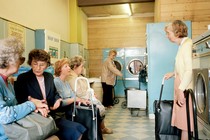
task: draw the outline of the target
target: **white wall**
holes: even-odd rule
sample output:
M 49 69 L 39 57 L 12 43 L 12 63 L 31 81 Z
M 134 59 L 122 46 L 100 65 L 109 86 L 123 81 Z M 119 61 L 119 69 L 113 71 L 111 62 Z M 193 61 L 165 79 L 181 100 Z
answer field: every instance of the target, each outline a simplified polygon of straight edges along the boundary
M 65 41 L 69 42 L 70 35 L 69 30 L 69 0 L 0 0 L 0 17 L 17 23 L 30 28 L 33 29 L 47 29 L 61 35 L 61 39 Z

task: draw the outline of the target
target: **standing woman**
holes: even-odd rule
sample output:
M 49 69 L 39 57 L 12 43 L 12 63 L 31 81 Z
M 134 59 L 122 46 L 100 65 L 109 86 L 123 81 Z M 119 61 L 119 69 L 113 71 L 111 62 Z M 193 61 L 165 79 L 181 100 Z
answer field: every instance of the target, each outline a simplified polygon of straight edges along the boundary
M 21 103 L 25 101 L 28 96 L 41 100 L 45 100 L 45 102 L 49 107 L 50 111 L 49 113 L 55 120 L 56 124 L 59 129 L 57 136 L 62 140 L 76 140 L 81 139 L 82 135 L 85 131 L 86 130 L 84 126 L 78 123 L 70 121 L 64 118 L 64 116 L 62 115 L 60 110 L 62 98 L 59 95 L 57 91 L 54 83 L 54 79 L 53 75 L 45 71 L 50 64 L 50 56 L 46 51 L 39 49 L 33 49 L 35 50 L 31 50 L 28 56 L 28 63 L 31 67 L 31 70 L 28 71 L 19 75 L 15 84 L 15 88 L 16 96 L 19 102 Z
M 179 46 L 177 54 L 175 60 L 175 68 L 174 72 L 172 72 L 165 74 L 165 78 L 166 80 L 172 77 L 175 77 L 174 84 L 174 104 L 172 116 L 172 120 L 171 125 L 176 127 L 182 130 L 181 139 L 182 140 L 188 140 L 187 122 L 186 109 L 186 100 L 184 96 L 184 90 L 190 88 L 192 83 L 192 48 L 193 44 L 191 39 L 187 37 L 188 33 L 188 29 L 186 25 L 183 21 L 177 20 L 176 20 L 166 26 L 165 30 L 167 37 L 171 42 L 175 43 Z M 190 117 L 193 118 L 192 113 L 192 105 L 190 100 L 190 113 L 191 111 Z M 191 119 L 191 130 L 193 130 L 193 119 Z
M 109 55 L 108 57 L 103 64 L 102 68 L 101 79 L 103 91 L 103 104 L 105 107 L 112 108 L 113 104 L 113 87 L 115 83 L 116 77 L 117 76 L 121 76 L 122 78 L 122 73 L 117 69 L 114 63 L 114 58 L 115 58 L 117 54 L 116 50 L 111 50 L 109 51 Z

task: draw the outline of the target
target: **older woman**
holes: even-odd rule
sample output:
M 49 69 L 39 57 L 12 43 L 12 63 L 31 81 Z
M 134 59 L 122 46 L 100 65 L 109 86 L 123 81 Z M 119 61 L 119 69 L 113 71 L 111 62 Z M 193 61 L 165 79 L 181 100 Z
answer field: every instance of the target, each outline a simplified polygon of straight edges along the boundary
M 17 101 L 15 97 L 14 90 L 12 84 L 8 81 L 8 77 L 14 74 L 18 71 L 20 65 L 24 62 L 25 58 L 21 56 L 23 55 L 24 50 L 23 46 L 21 42 L 15 38 L 6 38 L 8 39 L 4 39 L 0 40 L 0 139 L 11 139 L 7 137 L 2 126 L 2 124 L 8 124 L 16 121 L 26 116 L 30 113 L 38 109 L 41 113 L 43 108 L 46 108 L 43 110 L 48 110 L 48 105 L 44 104 L 42 100 L 38 100 L 33 98 L 28 98 L 28 95 L 26 101 L 21 103 L 22 104 L 17 105 Z
M 112 92 L 113 90 L 116 78 L 116 76 L 121 76 L 122 78 L 122 73 L 117 69 L 114 63 L 114 60 L 117 54 L 117 51 L 115 50 L 111 50 L 109 51 L 109 55 L 108 57 L 104 62 L 102 66 L 101 80 L 102 84 L 103 92 L 103 105 L 106 107 L 111 109 L 113 105 L 113 96 Z
M 174 102 L 171 125 L 176 127 L 182 130 L 181 140 L 187 140 L 188 138 L 187 127 L 186 106 L 186 100 L 184 96 L 184 90 L 189 88 L 191 87 L 192 77 L 192 48 L 193 44 L 191 39 L 187 37 L 188 33 L 188 29 L 186 25 L 183 21 L 179 20 L 176 20 L 166 26 L 165 29 L 166 34 L 168 38 L 171 42 L 176 43 L 179 47 L 176 57 L 175 68 L 174 72 L 172 72 L 165 74 L 165 79 L 168 79 L 172 77 L 175 77 L 174 86 Z M 192 118 L 191 120 L 191 130 L 193 130 L 193 120 Z M 192 106 L 190 106 L 191 108 L 190 112 L 192 112 Z M 191 118 L 193 117 L 191 113 Z M 192 105 L 191 102 L 190 105 Z
M 68 80 L 73 90 L 76 91 L 76 96 L 83 99 L 88 99 L 90 98 L 88 93 L 87 90 L 87 86 L 86 82 L 82 80 L 78 80 L 77 89 L 75 89 L 74 84 L 75 86 L 75 81 L 77 77 L 81 76 L 82 72 L 83 74 L 84 65 L 84 61 L 83 57 L 79 56 L 76 56 L 70 59 L 70 66 L 71 70 L 70 74 L 68 78 Z M 96 104 L 97 108 L 99 108 L 101 117 L 103 118 L 105 115 L 105 109 L 101 102 L 97 99 L 95 97 L 94 104 Z M 104 118 L 101 123 L 101 129 L 103 134 L 111 134 L 113 133 L 112 129 L 105 127 L 104 120 Z
M 67 120 L 61 116 L 60 115 L 60 107 L 62 99 L 59 95 L 55 87 L 54 83 L 54 79 L 53 75 L 47 72 L 45 72 L 46 68 L 50 65 L 50 56 L 46 51 L 39 49 L 33 49 L 29 54 L 28 59 L 28 63 L 31 67 L 31 70 L 18 76 L 15 86 L 16 95 L 19 102 L 24 102 L 28 96 L 41 100 L 45 100 L 46 104 L 48 104 L 49 107 L 51 112 L 50 113 L 55 120 L 56 124 L 59 129 L 58 133 L 58 137 L 63 140 L 76 140 L 81 139 L 82 135 L 85 131 L 85 127 L 78 123 Z
M 66 106 L 72 104 L 74 101 L 74 97 L 75 97 L 73 92 L 68 81 L 66 79 L 69 75 L 71 70 L 69 65 L 70 63 L 69 59 L 65 58 L 62 59 L 55 62 L 55 64 L 54 69 L 55 67 L 55 75 L 54 82 L 57 90 L 59 94 L 62 98 L 62 106 Z M 76 100 L 78 102 L 80 102 L 84 104 L 88 104 L 90 102 L 87 100 L 85 100 L 77 97 Z

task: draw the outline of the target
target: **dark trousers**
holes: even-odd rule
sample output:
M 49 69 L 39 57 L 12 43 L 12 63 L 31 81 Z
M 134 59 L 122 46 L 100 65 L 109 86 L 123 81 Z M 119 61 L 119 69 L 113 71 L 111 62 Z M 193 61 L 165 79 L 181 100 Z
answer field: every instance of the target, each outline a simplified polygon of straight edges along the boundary
M 59 129 L 59 130 L 56 134 L 59 138 L 61 140 L 78 140 L 81 135 L 86 131 L 86 129 L 82 124 L 75 122 L 69 120 L 65 118 L 66 113 L 64 112 L 68 109 L 70 109 L 70 105 L 64 107 L 60 107 L 56 110 L 53 110 L 50 112 L 52 117 L 54 118 L 56 125 Z
M 105 107 L 112 106 L 113 106 L 113 93 L 112 95 L 113 90 L 113 86 L 112 85 L 108 85 L 104 82 L 102 82 L 103 94 L 103 99 L 102 103 Z

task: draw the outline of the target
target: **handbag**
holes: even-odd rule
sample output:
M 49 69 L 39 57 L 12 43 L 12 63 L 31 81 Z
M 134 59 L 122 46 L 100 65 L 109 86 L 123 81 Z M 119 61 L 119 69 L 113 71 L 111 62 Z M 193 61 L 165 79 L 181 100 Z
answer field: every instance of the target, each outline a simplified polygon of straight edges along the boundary
M 91 89 L 87 78 L 83 77 L 78 77 L 75 82 L 75 91 L 77 88 L 77 81 L 81 79 L 85 80 L 87 83 L 88 88 L 88 92 L 90 95 L 90 100 L 91 104 L 89 105 L 84 105 L 76 104 L 76 95 L 74 97 L 74 103 L 72 107 L 72 112 L 71 112 L 72 117 L 72 121 L 76 121 L 76 122 L 80 123 L 85 126 L 87 130 L 83 135 L 82 139 L 87 140 L 103 140 L 102 133 L 100 127 L 100 126 L 102 119 L 100 115 L 100 111 L 99 110 L 95 104 L 92 103 L 94 103 L 93 98 L 94 93 L 93 89 Z M 76 94 L 76 90 L 75 93 Z
M 197 116 L 197 108 L 195 98 L 194 93 L 192 89 L 187 89 L 189 90 L 185 90 L 184 92 L 186 100 L 186 107 L 187 119 L 188 135 L 188 139 L 191 140 L 200 140 L 199 137 L 198 131 Z M 189 101 L 189 96 L 190 96 L 192 100 L 192 104 L 193 110 L 192 109 L 193 116 L 194 130 L 192 134 L 191 130 L 190 121 L 190 116 Z M 193 134 L 194 132 L 194 136 Z
M 178 128 L 171 126 L 171 122 L 173 106 L 173 100 L 161 100 L 162 96 L 163 89 L 164 83 L 164 78 L 163 78 L 161 87 L 159 100 L 155 100 L 154 103 L 155 112 L 154 110 L 155 118 L 155 139 L 158 140 L 180 140 L 181 138 L 181 132 Z
M 48 118 L 41 116 L 43 115 L 33 112 L 32 112 L 25 117 L 15 122 L 8 124 L 4 124 L 3 126 L 5 133 L 10 140 L 43 140 L 48 137 L 54 134 L 58 131 L 58 127 L 57 129 L 54 119 L 50 116 L 46 117 Z
M 69 120 L 77 122 L 81 124 L 87 129 L 83 135 L 82 138 L 84 140 L 102 140 L 102 133 L 100 127 L 101 119 L 99 111 L 99 110 L 94 104 L 94 116 L 93 118 L 92 110 L 91 106 L 79 105 L 77 105 L 74 107 L 73 103 L 70 107 L 69 111 L 65 114 L 68 115 L 65 117 Z M 74 111 L 75 109 L 75 113 L 73 113 Z

